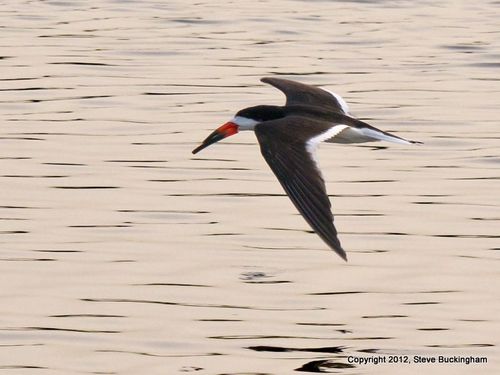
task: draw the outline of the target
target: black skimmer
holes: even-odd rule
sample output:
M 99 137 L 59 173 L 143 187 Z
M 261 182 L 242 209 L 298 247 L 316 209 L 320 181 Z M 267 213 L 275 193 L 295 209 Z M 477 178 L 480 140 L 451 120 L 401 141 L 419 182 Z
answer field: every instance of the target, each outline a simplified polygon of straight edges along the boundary
M 286 97 L 286 106 L 261 105 L 242 109 L 232 119 L 214 131 L 191 153 L 195 154 L 208 146 L 243 130 L 253 130 L 260 145 L 261 153 L 295 206 L 314 231 L 321 237 L 326 244 L 345 260 L 348 260 L 338 238 L 324 181 L 316 161 L 315 152 L 319 144 L 324 141 L 335 143 L 359 143 L 383 140 L 403 144 L 415 144 L 420 142 L 408 140 L 378 129 L 351 116 L 346 102 L 338 95 L 324 89 L 285 79 L 275 78 L 261 78 L 262 82 L 269 84 L 282 91 Z

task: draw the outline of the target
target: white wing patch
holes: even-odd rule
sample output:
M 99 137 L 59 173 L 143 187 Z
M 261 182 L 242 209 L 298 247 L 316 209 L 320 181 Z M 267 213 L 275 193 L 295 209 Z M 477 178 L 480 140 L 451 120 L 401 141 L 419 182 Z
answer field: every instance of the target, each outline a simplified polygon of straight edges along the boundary
M 338 124 L 332 127 L 326 131 L 320 134 L 309 139 L 306 143 L 306 150 L 310 155 L 314 162 L 318 165 L 316 157 L 316 149 L 320 143 L 329 139 L 333 138 L 345 129 L 350 126 Z
M 349 126 L 340 124 L 332 127 L 326 131 L 320 134 L 309 139 L 306 143 L 306 148 L 308 152 L 312 154 L 316 149 L 320 143 L 334 137 Z
M 349 113 L 349 108 L 347 102 L 339 95 L 327 89 L 323 88 L 320 88 L 323 90 L 327 92 L 333 96 L 336 99 L 345 115 L 346 114 L 347 116 Z

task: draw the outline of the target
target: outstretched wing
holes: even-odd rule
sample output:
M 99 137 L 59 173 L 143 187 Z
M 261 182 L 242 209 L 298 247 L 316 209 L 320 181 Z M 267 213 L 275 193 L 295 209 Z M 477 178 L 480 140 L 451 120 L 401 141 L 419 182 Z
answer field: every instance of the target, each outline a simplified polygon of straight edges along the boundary
M 345 260 L 347 260 L 346 254 L 341 245 L 333 221 L 334 220 L 329 199 L 327 195 L 324 181 L 315 160 L 315 147 L 324 133 L 332 127 L 322 122 L 318 122 L 298 116 L 291 116 L 283 119 L 266 122 L 255 127 L 255 132 L 260 145 L 261 151 L 266 161 L 278 179 L 287 194 L 295 206 L 314 231 L 339 255 Z
M 332 111 L 347 115 L 349 111 L 347 104 L 339 95 L 323 89 L 314 86 L 308 85 L 298 82 L 280 78 L 268 77 L 263 77 L 260 82 L 269 84 L 283 92 L 286 97 L 286 105 L 306 105 L 322 107 L 330 111 Z

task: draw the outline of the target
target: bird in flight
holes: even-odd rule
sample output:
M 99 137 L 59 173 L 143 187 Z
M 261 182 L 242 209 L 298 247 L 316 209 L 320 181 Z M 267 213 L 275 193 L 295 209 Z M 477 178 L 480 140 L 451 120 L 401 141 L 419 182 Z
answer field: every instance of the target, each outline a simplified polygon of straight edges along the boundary
M 382 140 L 402 144 L 416 144 L 421 142 L 408 140 L 378 129 L 351 116 L 347 104 L 339 95 L 321 88 L 286 79 L 266 77 L 260 80 L 265 83 L 270 84 L 284 93 L 286 97 L 285 106 L 260 105 L 242 109 L 229 121 L 212 132 L 192 153 L 195 154 L 212 144 L 244 130 L 253 130 L 260 145 L 262 155 L 276 176 L 286 193 L 302 216 L 320 238 L 343 259 L 347 261 L 347 256 L 338 238 L 330 203 L 323 178 L 316 159 L 316 149 L 321 142 L 340 143 L 362 143 Z

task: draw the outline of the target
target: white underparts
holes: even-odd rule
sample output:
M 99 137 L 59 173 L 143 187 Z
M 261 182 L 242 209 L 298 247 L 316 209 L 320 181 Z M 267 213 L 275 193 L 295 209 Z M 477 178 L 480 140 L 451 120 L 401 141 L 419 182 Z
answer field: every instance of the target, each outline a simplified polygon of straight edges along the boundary
M 254 130 L 255 127 L 259 122 L 253 119 L 248 118 L 240 116 L 236 116 L 230 121 L 239 126 L 239 131 L 246 130 Z

